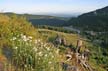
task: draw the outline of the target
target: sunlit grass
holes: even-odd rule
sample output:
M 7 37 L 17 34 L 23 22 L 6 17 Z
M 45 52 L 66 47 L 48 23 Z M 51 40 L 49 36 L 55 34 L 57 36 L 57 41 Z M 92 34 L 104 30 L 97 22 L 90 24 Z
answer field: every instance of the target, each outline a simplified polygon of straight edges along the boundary
M 59 49 L 56 48 L 52 45 L 48 43 L 42 42 L 42 40 L 41 39 L 37 39 L 33 40 L 31 36 L 28 36 L 28 37 L 25 35 L 21 34 L 21 35 L 16 36 L 18 37 L 12 37 L 14 38 L 10 39 L 13 44 L 13 46 L 9 48 L 12 49 L 13 53 L 12 58 L 12 62 L 15 66 L 20 68 L 22 70 L 26 70 L 35 71 L 33 70 L 38 71 L 53 71 L 57 70 L 55 71 L 60 71 L 62 70 L 60 65 L 59 62 Z

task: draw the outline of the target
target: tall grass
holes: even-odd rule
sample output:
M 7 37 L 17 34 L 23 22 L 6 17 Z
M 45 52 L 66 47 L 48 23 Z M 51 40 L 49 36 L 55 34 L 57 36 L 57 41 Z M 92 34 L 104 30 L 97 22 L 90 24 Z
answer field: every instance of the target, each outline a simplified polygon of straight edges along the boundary
M 37 39 L 39 35 L 36 29 L 28 22 L 27 21 L 24 17 L 19 17 L 15 15 L 9 16 L 4 15 L 0 14 L 0 51 L 2 48 L 5 50 L 1 51 L 0 52 L 1 53 L 3 52 L 6 56 L 8 60 L 8 62 L 4 62 L 7 64 L 3 64 L 2 66 L 4 65 L 4 70 L 7 71 L 61 71 L 61 68 L 59 64 L 59 50 L 56 48 L 51 44 L 43 42 L 43 40 L 39 39 Z
M 9 48 L 13 50 L 12 51 L 11 63 L 15 66 L 15 70 L 26 71 L 62 71 L 62 70 L 59 63 L 59 49 L 56 48 L 52 45 L 51 44 L 42 42 L 42 40 L 40 39 L 34 39 L 30 36 L 22 35 L 24 34 L 20 34 L 16 36 L 15 36 L 9 40 L 12 42 L 12 47 Z

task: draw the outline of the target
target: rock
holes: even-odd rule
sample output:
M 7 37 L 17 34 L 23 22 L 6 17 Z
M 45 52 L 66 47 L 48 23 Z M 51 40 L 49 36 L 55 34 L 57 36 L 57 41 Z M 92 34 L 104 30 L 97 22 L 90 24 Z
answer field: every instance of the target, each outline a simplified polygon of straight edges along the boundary
M 62 66 L 65 71 L 79 71 L 78 67 L 77 66 L 73 66 L 65 63 L 63 62 L 62 61 Z
M 62 39 L 58 34 L 55 39 L 54 43 L 58 45 L 62 43 Z
M 67 69 L 67 71 L 79 71 L 78 68 L 79 67 L 73 66 L 68 66 Z
M 77 40 L 76 52 L 80 53 L 81 47 L 82 49 L 83 41 L 79 39 L 80 40 Z
M 66 39 L 58 35 L 57 35 L 54 42 L 56 45 L 62 45 L 66 46 Z
M 64 38 L 63 37 L 61 41 L 63 42 L 61 44 L 65 46 L 66 46 L 66 39 Z

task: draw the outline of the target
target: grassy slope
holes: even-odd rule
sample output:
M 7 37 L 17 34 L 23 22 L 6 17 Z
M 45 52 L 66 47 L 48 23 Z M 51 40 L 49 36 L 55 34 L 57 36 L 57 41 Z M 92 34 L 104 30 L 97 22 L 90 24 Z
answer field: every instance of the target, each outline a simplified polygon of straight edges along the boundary
M 97 52 L 99 51 L 97 46 L 93 45 L 91 42 L 87 41 L 86 42 L 84 37 L 83 39 L 81 36 L 80 36 L 76 34 L 71 34 L 60 32 L 50 30 L 46 29 L 38 29 L 38 30 L 41 34 L 43 38 L 44 36 L 44 40 L 47 40 L 47 42 L 49 38 L 54 38 L 57 34 L 61 35 L 61 36 L 66 38 L 68 44 L 73 44 L 74 48 L 75 47 L 78 39 L 81 38 L 85 41 L 82 42 L 84 42 L 84 48 L 85 46 L 91 51 L 91 55 L 90 58 L 89 63 L 92 67 L 93 68 L 97 70 L 95 71 L 105 71 L 105 69 L 104 69 L 99 65 L 98 64 L 94 58 L 93 60 L 93 56 L 94 54 L 98 55 Z M 61 58 L 63 58 L 60 60 L 65 61 L 64 55 L 63 54 Z
M 60 32 L 55 31 L 46 29 L 38 29 L 39 32 L 41 32 L 41 35 L 46 38 L 43 38 L 47 40 L 52 37 L 56 37 L 57 34 L 61 35 L 61 36 L 66 38 L 67 44 L 73 44 L 75 47 L 76 45 L 77 40 L 81 37 L 76 34 L 71 34 Z
M 7 65 L 9 66 L 6 66 L 6 69 L 9 71 L 14 71 L 11 69 L 15 69 L 11 66 L 13 65 L 10 65 L 11 63 L 10 62 L 4 53 L 3 48 L 11 46 L 10 44 L 11 44 L 10 40 L 8 39 L 10 39 L 14 36 L 16 35 L 14 34 L 18 35 L 16 34 L 24 33 L 24 34 L 33 36 L 34 34 L 34 37 L 39 36 L 35 34 L 37 34 L 37 33 L 34 27 L 28 22 L 26 20 L 24 17 L 18 17 L 15 15 L 13 15 L 9 17 L 5 15 L 1 14 L 0 15 L 0 19 L 1 17 L 0 22 L 0 71 L 4 71 L 1 69 L 5 69 L 5 64 L 6 65 Z M 28 32 L 29 31 L 31 32 Z
M 17 33 L 21 34 L 19 33 L 26 33 L 24 34 L 36 37 L 38 35 L 35 34 L 36 32 L 34 28 L 29 26 L 32 26 L 28 24 L 29 25 L 25 25 L 29 22 L 25 22 L 25 19 L 24 21 L 22 17 L 22 19 L 20 18 L 20 20 L 18 20 L 19 18 L 18 18 L 14 16 L 14 19 L 9 18 L 12 20 L 10 24 L 10 19 L 9 21 L 7 16 L 7 20 L 4 15 L 0 22 L 3 23 L 3 22 L 5 23 L 0 25 L 2 26 L 3 24 L 3 28 L 0 29 L 3 29 L 5 33 L 2 33 L 2 30 L 1 33 L 3 36 L 3 37 L 7 36 L 5 37 L 9 38 L 9 35 L 7 34 L 13 33 L 17 34 L 15 33 L 19 34 Z M 59 34 L 66 38 L 67 39 L 67 43 L 70 43 L 74 45 L 75 47 L 76 45 L 77 39 L 78 39 L 81 37 L 75 34 L 69 34 L 61 32 L 46 30 L 48 29 L 38 29 L 38 30 L 42 36 L 39 36 L 42 38 L 43 36 L 43 39 L 49 41 L 49 37 L 50 38 L 50 40 L 54 40 L 53 39 L 57 34 Z M 93 50 L 94 51 L 91 51 L 96 53 L 98 50 L 94 50 L 96 48 L 94 47 L 93 46 L 91 43 L 84 41 L 85 43 L 85 45 L 87 45 L 89 49 Z M 95 68 L 99 69 L 99 70 L 96 70 L 99 71 L 100 70 L 100 71 L 104 71 L 105 70 L 101 70 L 99 68 L 98 65 L 97 67 L 95 63 L 97 62 L 93 60 L 92 59 L 91 64 L 93 64 Z M 2 53 L 0 56 L 0 60 L 1 62 L 4 57 Z M 6 29 L 11 28 L 14 27 L 11 32 L 11 29 L 8 30 L 10 31 L 6 31 Z M 26 26 L 26 27 L 22 27 L 21 29 L 21 24 L 24 26 Z M 11 34 L 10 36 L 15 36 Z M 14 26 L 13 23 L 16 23 Z M 6 32 L 7 35 L 5 35 Z M 4 27 L 5 25 L 5 29 Z M 20 27 L 18 27 L 19 25 Z M 0 52 L 1 54 L 1 50 Z M 63 60 L 65 60 L 64 58 Z M 31 32 L 28 32 L 29 31 Z M 92 48 L 89 48 L 90 47 Z

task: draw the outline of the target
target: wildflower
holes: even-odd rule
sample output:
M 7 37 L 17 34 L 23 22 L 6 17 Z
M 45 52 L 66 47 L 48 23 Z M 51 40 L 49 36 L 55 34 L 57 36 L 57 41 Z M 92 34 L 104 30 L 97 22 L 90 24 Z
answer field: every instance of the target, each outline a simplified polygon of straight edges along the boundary
M 36 45 L 38 42 L 37 40 L 34 41 Z
M 48 47 L 46 47 L 49 52 L 50 48 Z
M 27 68 L 27 65 L 25 63 L 24 67 Z
M 49 55 L 45 54 L 45 58 L 46 57 Z
M 42 56 L 43 55 L 42 52 L 37 53 L 40 55 L 38 56 Z
M 35 47 L 32 49 L 36 52 L 37 52 L 37 48 Z
M 54 58 L 53 54 L 52 57 L 53 58 Z
M 43 45 L 43 42 L 41 42 L 41 45 Z
M 48 45 L 46 43 L 42 46 L 46 47 Z
M 32 40 L 28 40 L 31 42 L 32 42 Z
M 38 58 L 39 60 L 41 59 L 39 58 Z
M 56 53 L 58 54 L 59 53 L 59 49 L 57 49 Z
M 48 62 L 50 64 L 53 62 L 50 62 L 52 61 Z
M 16 40 L 16 36 L 15 38 L 14 36 L 12 40 Z
M 26 36 L 26 35 L 21 34 L 21 38 L 25 41 L 29 40 L 28 39 Z
M 39 42 L 42 40 L 38 39 L 38 43 Z
M 14 47 L 14 49 L 17 49 L 19 47 Z
M 23 36 L 23 34 L 20 35 Z
M 27 38 L 31 39 L 34 37 L 30 36 Z

